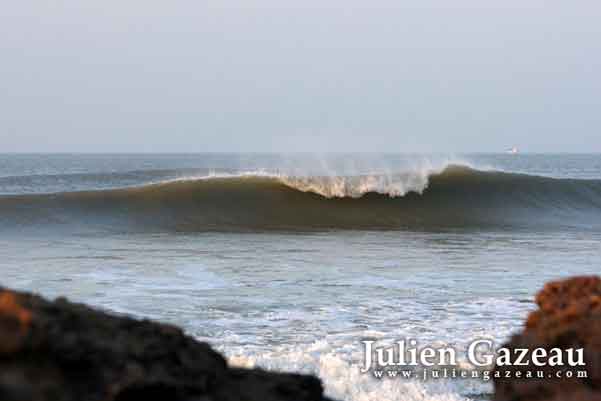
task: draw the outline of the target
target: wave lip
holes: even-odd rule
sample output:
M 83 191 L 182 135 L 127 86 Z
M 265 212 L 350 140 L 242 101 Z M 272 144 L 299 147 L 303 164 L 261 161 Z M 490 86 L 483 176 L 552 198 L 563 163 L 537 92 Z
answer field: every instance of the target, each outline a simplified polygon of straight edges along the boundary
M 423 170 L 393 174 L 374 174 L 354 176 L 294 176 L 266 173 L 248 173 L 233 175 L 211 175 L 197 178 L 191 177 L 130 188 L 45 195 L 0 196 L 0 220 L 5 227 L 61 224 L 65 226 L 76 224 L 122 230 L 165 230 L 188 231 L 219 230 L 268 230 L 273 229 L 296 230 L 319 229 L 415 229 L 510 227 L 573 227 L 600 229 L 601 211 L 601 180 L 558 179 L 494 171 L 483 171 L 460 165 L 450 165 L 439 171 Z
M 280 177 L 279 180 L 286 185 L 294 189 L 304 192 L 312 192 L 320 195 L 326 198 L 359 198 L 368 193 L 375 193 L 388 195 L 391 197 L 401 197 L 410 192 L 422 193 L 427 188 L 429 175 L 425 173 L 419 174 L 406 174 L 393 176 L 381 175 L 368 175 L 349 177 Z

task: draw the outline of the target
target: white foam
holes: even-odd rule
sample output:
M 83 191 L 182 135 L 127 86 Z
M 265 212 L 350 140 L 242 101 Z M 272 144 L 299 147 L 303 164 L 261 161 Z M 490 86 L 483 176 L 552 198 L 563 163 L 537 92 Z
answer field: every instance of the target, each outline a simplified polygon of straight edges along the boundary
M 425 382 L 418 379 L 390 378 L 377 379 L 368 373 L 361 373 L 359 363 L 352 360 L 358 356 L 355 351 L 345 355 L 332 350 L 325 341 L 319 341 L 304 347 L 300 346 L 293 348 L 277 348 L 272 351 L 259 353 L 253 355 L 237 354 L 228 357 L 228 363 L 233 366 L 249 368 L 260 367 L 275 371 L 291 371 L 317 375 L 322 380 L 326 395 L 336 400 L 355 401 L 372 401 L 377 400 L 400 401 L 450 401 L 469 400 L 468 395 L 490 393 L 492 389 L 491 384 L 475 380 L 461 379 L 444 379 L 430 380 Z
M 429 179 L 431 175 L 440 173 L 452 165 L 459 165 L 467 167 L 471 167 L 467 162 L 454 160 L 442 160 L 435 162 L 428 159 L 424 159 L 395 169 L 388 167 L 379 167 L 367 173 L 362 170 L 352 170 L 343 174 L 333 173 L 322 176 L 289 176 L 281 177 L 281 181 L 286 185 L 305 192 L 312 192 L 328 198 L 339 198 L 348 197 L 357 198 L 371 192 L 388 195 L 392 197 L 401 197 L 410 192 L 422 193 L 429 186 Z

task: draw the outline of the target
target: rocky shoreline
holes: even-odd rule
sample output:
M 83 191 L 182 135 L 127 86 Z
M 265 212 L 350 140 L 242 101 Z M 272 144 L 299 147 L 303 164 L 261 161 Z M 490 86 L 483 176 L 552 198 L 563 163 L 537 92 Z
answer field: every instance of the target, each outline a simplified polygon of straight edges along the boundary
M 268 372 L 258 369 L 237 369 L 228 367 L 225 359 L 206 344 L 186 336 L 178 327 L 125 317 L 113 316 L 82 305 L 69 302 L 63 298 L 50 302 L 38 296 L 0 288 L 0 401 L 84 401 L 89 400 L 134 401 L 141 400 L 184 401 L 240 400 L 257 401 L 326 401 L 321 382 L 312 376 Z
M 207 344 L 195 340 L 174 326 L 103 313 L 82 304 L 72 303 L 63 298 L 49 301 L 35 295 L 0 288 L 0 401 L 84 401 L 88 400 L 111 401 L 161 400 L 182 401 L 242 400 L 255 401 L 326 401 L 320 380 L 312 376 L 269 372 L 259 369 L 229 368 L 224 358 Z M 505 347 L 514 349 L 555 348 L 584 348 L 587 376 L 557 379 L 556 375 L 573 368 L 566 366 L 523 366 L 497 367 L 496 371 L 502 373 L 495 381 L 495 401 L 601 400 L 601 277 L 577 277 L 547 284 L 536 296 L 538 309 L 530 314 L 521 333 L 515 335 Z M 533 369 L 545 371 L 544 378 L 516 378 L 516 371 L 526 372 Z

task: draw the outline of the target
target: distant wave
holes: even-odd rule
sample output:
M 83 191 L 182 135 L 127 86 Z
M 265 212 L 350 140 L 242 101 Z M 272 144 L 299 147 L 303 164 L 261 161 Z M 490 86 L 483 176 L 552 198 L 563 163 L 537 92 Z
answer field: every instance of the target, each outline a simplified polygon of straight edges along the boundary
M 258 230 L 365 229 L 419 229 L 509 227 L 560 227 L 601 228 L 601 180 L 559 179 L 495 171 L 483 171 L 460 165 L 450 165 L 438 171 L 423 170 L 400 173 L 350 176 L 292 176 L 252 172 L 240 174 L 192 177 L 128 188 L 40 195 L 0 196 L 0 230 L 28 227 L 78 226 L 111 230 L 145 230 L 149 231 Z

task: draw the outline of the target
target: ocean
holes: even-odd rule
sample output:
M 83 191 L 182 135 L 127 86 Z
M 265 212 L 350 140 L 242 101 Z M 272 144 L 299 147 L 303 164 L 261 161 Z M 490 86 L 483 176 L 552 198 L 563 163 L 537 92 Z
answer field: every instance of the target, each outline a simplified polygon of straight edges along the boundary
M 470 154 L 464 155 L 342 154 L 197 154 L 182 155 L 0 154 L 0 284 L 52 297 L 63 296 L 110 311 L 177 324 L 189 334 L 212 345 L 227 356 L 231 364 L 314 374 L 322 378 L 327 395 L 340 400 L 449 400 L 488 399 L 493 389 L 490 380 L 376 378 L 360 371 L 363 364 L 362 340 L 372 339 L 383 344 L 410 338 L 422 345 L 451 346 L 464 351 L 472 339 L 487 338 L 500 345 L 519 329 L 534 306 L 534 293 L 550 279 L 601 272 L 601 155 Z

